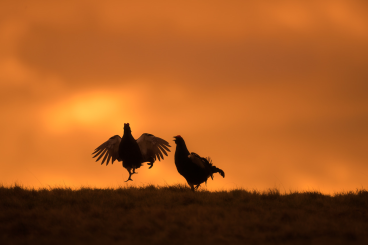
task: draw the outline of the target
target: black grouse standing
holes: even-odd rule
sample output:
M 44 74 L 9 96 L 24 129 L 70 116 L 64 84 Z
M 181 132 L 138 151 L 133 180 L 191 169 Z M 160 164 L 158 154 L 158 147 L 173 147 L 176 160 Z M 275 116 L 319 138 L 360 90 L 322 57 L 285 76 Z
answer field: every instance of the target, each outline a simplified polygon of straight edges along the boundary
M 190 153 L 187 148 L 184 140 L 179 134 L 178 136 L 174 136 L 176 145 L 175 158 L 175 164 L 179 173 L 186 179 L 189 185 L 193 191 L 199 187 L 203 182 L 207 182 L 207 180 L 210 176 L 213 180 L 213 173 L 219 173 L 224 178 L 224 171 L 214 166 L 213 166 L 212 162 L 210 158 L 204 158 L 195 153 L 194 152 Z
M 132 180 L 131 175 L 135 173 L 135 169 L 140 168 L 144 162 L 149 162 L 150 167 L 151 169 L 156 159 L 160 160 L 164 158 L 162 154 L 168 155 L 166 151 L 170 152 L 169 148 L 170 146 L 168 142 L 151 134 L 143 133 L 136 141 L 131 133 L 129 123 L 124 123 L 124 134 L 122 138 L 118 135 L 115 135 L 95 149 L 93 158 L 98 157 L 96 162 L 103 158 L 101 165 L 107 160 L 106 165 L 108 165 L 111 158 L 113 164 L 114 160 L 123 161 L 123 167 L 126 168 L 129 173 L 129 177 L 127 181 Z

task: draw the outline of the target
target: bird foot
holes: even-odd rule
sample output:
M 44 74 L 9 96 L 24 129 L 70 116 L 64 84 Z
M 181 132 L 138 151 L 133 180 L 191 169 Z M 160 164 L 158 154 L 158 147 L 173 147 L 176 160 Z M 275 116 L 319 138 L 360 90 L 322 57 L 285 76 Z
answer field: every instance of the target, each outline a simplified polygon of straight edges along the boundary
M 153 166 L 153 163 L 146 163 L 150 166 L 149 168 L 150 170 Z
M 133 181 L 130 176 L 129 177 L 125 182 L 132 181 Z

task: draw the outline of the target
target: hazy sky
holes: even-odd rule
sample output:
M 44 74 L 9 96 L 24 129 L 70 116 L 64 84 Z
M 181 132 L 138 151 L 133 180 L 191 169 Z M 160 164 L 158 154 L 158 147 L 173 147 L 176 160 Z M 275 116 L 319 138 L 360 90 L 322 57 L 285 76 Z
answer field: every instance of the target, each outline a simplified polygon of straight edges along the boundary
M 117 1 L 11 1 L 1 0 L 0 5 L 0 80 L 1 138 L 0 184 L 9 185 L 16 183 L 29 187 L 70 186 L 113 187 L 124 186 L 129 173 L 117 162 L 112 166 L 102 166 L 91 158 L 92 151 L 114 134 L 123 135 L 123 124 L 130 122 L 134 138 L 146 132 L 160 137 L 170 142 L 172 151 L 164 161 L 156 162 L 151 170 L 147 165 L 140 168 L 129 185 L 186 183 L 184 178 L 178 174 L 174 164 L 175 144 L 172 137 L 179 134 L 184 138 L 190 151 L 212 158 L 215 165 L 223 169 L 226 175 L 224 179 L 218 174 L 206 184 L 209 190 L 240 188 L 263 190 L 276 187 L 282 191 L 297 190 L 317 190 L 327 193 L 346 191 L 368 187 L 368 1 L 337 1 Z

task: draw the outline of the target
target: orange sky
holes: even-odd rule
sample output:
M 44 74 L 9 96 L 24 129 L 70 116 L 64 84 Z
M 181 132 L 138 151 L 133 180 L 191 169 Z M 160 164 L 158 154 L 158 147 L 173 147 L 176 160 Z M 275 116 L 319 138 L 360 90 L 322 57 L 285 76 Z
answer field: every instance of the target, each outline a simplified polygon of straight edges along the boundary
M 52 1 L 4 1 L 0 1 L 0 75 L 1 139 L 0 184 L 9 185 L 16 183 L 29 187 L 70 186 L 112 187 L 125 186 L 128 173 L 119 163 L 103 167 L 91 158 L 92 151 L 111 136 L 123 133 L 123 124 L 129 122 L 135 138 L 146 132 L 170 140 L 172 152 L 163 162 L 157 162 L 149 171 L 147 166 L 140 168 L 129 185 L 186 183 L 177 172 L 174 163 L 175 145 L 171 137 L 179 134 L 184 137 L 189 149 L 203 156 L 210 156 L 216 165 L 226 172 L 225 180 L 218 175 L 207 186 L 209 190 L 239 188 L 262 190 L 277 187 L 282 191 L 297 190 L 316 190 L 329 193 L 368 188 L 368 16 L 368 3 L 364 1 L 176 1 L 64 1 L 56 3 Z

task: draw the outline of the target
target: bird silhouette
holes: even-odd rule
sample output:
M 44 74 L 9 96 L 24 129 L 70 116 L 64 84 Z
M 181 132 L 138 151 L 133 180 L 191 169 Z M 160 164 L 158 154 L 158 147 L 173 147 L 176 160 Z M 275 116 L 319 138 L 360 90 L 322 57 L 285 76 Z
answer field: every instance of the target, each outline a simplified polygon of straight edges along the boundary
M 223 178 L 225 175 L 224 171 L 220 169 L 213 165 L 211 159 L 202 157 L 193 152 L 191 154 L 188 150 L 184 140 L 179 134 L 178 136 L 174 136 L 174 140 L 176 144 L 175 159 L 175 164 L 178 171 L 186 180 L 193 191 L 199 187 L 203 182 L 207 183 L 207 180 L 210 176 L 213 180 L 213 173 L 219 173 Z
M 171 147 L 167 141 L 148 133 L 143 133 L 136 141 L 132 135 L 129 123 L 124 123 L 124 134 L 122 138 L 118 135 L 113 136 L 108 140 L 95 149 L 93 158 L 99 157 L 95 160 L 97 162 L 103 157 L 101 165 L 106 161 L 106 167 L 111 160 L 112 165 L 116 159 L 123 162 L 123 167 L 126 168 L 129 173 L 129 178 L 125 182 L 132 180 L 130 175 L 137 173 L 135 170 L 141 167 L 144 162 L 148 162 L 149 169 L 153 167 L 153 163 L 158 159 L 159 161 L 164 158 L 163 153 L 168 157 L 167 151 L 170 152 L 169 147 Z

